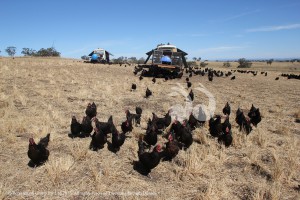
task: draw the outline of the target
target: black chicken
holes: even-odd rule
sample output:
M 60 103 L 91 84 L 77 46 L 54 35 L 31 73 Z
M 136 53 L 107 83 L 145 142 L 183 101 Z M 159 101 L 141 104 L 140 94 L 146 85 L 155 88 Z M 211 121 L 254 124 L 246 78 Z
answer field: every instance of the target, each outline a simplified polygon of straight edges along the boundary
M 230 131 L 231 129 L 231 123 L 229 122 L 229 118 L 228 116 L 222 124 L 222 132 L 226 133 L 225 132 L 227 131 L 225 131 L 227 127 Z
M 192 90 L 191 90 L 188 97 L 190 97 L 191 101 L 195 100 L 194 99 L 194 94 Z
M 219 135 L 222 131 L 221 116 L 217 115 L 215 120 L 213 117 L 209 120 L 209 128 L 210 134 L 214 137 L 218 137 Z
M 136 84 L 133 83 L 131 89 L 132 91 L 136 90 L 137 87 Z
M 154 76 L 152 80 L 153 84 L 156 82 L 156 78 Z
M 240 109 L 239 107 L 238 110 L 236 112 L 236 118 L 235 120 L 237 124 L 238 124 L 240 128 L 239 130 L 241 131 L 242 129 L 246 132 L 247 136 L 252 130 L 251 124 L 250 120 L 246 118 L 244 114 Z
M 222 143 L 226 146 L 224 147 L 228 147 L 232 144 L 232 140 L 233 140 L 231 131 L 228 126 L 227 128 L 226 126 L 224 133 L 223 131 L 221 135 L 219 135 L 218 140 L 218 142 L 222 144 Z
M 170 131 L 175 133 L 175 137 L 179 143 L 181 143 L 184 148 L 185 149 L 189 148 L 189 146 L 193 143 L 193 139 L 191 131 L 191 128 L 188 123 L 187 120 L 184 120 L 182 124 L 178 121 L 176 121 L 172 124 L 171 129 Z
M 119 151 L 121 146 L 124 144 L 125 140 L 126 137 L 124 132 L 120 133 L 115 129 L 112 133 L 112 145 L 113 149 L 115 152 Z
M 136 125 L 140 125 L 142 110 L 142 108 L 138 107 L 136 107 L 136 114 L 130 113 L 130 111 L 128 110 L 125 111 L 126 115 L 127 120 L 128 119 L 130 118 L 132 121 L 133 119 Z
M 153 115 L 152 122 L 155 122 L 156 126 L 157 124 L 158 129 L 163 129 L 169 126 L 171 122 L 171 118 L 170 113 L 171 110 L 169 110 L 163 118 L 160 118 L 154 113 L 151 114 Z
M 145 148 L 143 142 L 140 137 L 140 139 L 138 142 L 138 146 L 139 148 L 138 153 L 139 161 L 142 165 L 146 172 L 147 176 L 151 171 L 153 169 L 160 163 L 161 156 L 160 151 L 161 151 L 161 147 L 159 144 L 155 146 L 155 148 L 151 151 L 153 152 L 145 152 Z
M 213 81 L 213 75 L 214 75 L 213 71 L 209 70 L 208 73 L 208 79 L 209 81 Z
M 151 146 L 152 145 L 154 146 L 157 142 L 158 138 L 157 134 L 158 132 L 158 128 L 156 124 L 152 122 L 150 125 L 149 123 L 146 131 L 146 133 L 143 139 L 147 144 Z
M 230 78 L 232 79 L 230 80 L 233 80 L 237 77 L 234 76 Z
M 191 113 L 188 120 L 188 123 L 192 130 L 194 130 L 198 127 L 204 124 L 204 122 L 198 121 L 193 114 L 194 113 Z
M 163 161 L 170 161 L 177 156 L 178 153 L 180 149 L 179 144 L 178 142 L 174 140 L 174 134 L 172 133 L 170 133 L 168 137 L 168 141 L 169 142 L 165 143 L 166 147 L 163 151 L 161 155 L 163 157 Z
M 146 98 L 147 98 L 152 95 L 152 91 L 148 89 L 150 88 L 147 87 L 146 92 Z
M 50 140 L 50 133 L 48 133 L 45 137 L 41 138 L 38 144 L 39 144 L 45 147 L 46 148 L 47 148 Z
M 80 136 L 83 137 L 89 137 L 91 132 L 93 131 L 93 126 L 92 128 L 91 120 L 89 116 L 85 116 L 85 118 L 84 116 L 81 124 L 81 132 Z
M 91 119 L 97 115 L 97 108 L 94 102 L 91 104 L 89 103 L 85 111 L 86 115 L 90 117 L 90 119 Z
M 191 128 L 187 122 L 187 120 L 184 120 L 180 129 L 179 134 L 178 132 L 179 137 L 178 141 L 182 143 L 183 143 L 184 147 L 184 149 L 185 149 L 189 148 L 192 143 L 193 143 L 193 139 L 191 131 Z
M 249 118 L 250 116 L 250 122 L 256 127 L 261 120 L 261 115 L 259 109 L 260 108 L 255 108 L 253 105 L 253 103 L 249 113 L 248 114 Z
M 123 133 L 126 134 L 127 132 L 131 132 L 133 129 L 132 122 L 132 118 L 130 117 L 125 120 L 127 121 L 122 122 L 121 127 Z
M 107 122 L 101 122 L 96 118 L 93 119 L 93 120 L 95 123 L 96 128 L 99 129 L 106 135 L 110 133 L 112 133 L 112 131 L 114 127 L 112 116 L 110 116 Z
M 231 108 L 228 102 L 227 102 L 224 108 L 223 109 L 223 113 L 224 115 L 228 115 L 229 116 L 231 112 Z
M 49 150 L 45 148 L 47 148 L 50 138 L 50 134 L 47 134 L 47 136 L 43 138 L 42 137 L 37 145 L 32 137 L 29 140 L 29 146 L 27 154 L 30 159 L 30 161 L 29 166 L 33 167 L 38 166 L 42 164 L 48 160 L 49 154 Z
M 192 84 L 189 80 L 187 83 L 187 87 L 189 88 L 193 85 Z
M 257 108 L 252 104 L 248 114 L 248 115 L 250 118 L 249 114 L 257 110 Z
M 75 137 L 79 136 L 79 135 L 81 131 L 81 125 L 77 120 L 75 116 L 72 117 L 71 126 L 70 125 L 71 129 L 71 134 L 69 134 L 69 137 L 73 137 L 71 138 Z
M 107 141 L 107 134 L 106 134 L 100 129 L 96 127 L 94 130 L 94 133 L 93 133 L 91 142 L 89 148 L 94 151 L 98 151 L 96 150 L 100 149 L 104 148 L 104 146 Z

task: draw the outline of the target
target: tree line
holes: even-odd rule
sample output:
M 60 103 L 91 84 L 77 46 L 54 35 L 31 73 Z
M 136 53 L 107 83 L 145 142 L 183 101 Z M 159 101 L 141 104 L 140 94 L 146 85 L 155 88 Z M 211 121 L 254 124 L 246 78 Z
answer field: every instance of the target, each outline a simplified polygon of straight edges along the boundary
M 57 51 L 54 47 L 51 47 L 47 48 L 41 48 L 41 49 L 37 51 L 31 48 L 22 48 L 21 54 L 23 54 L 25 56 L 45 57 L 60 57 L 61 53 Z M 17 51 L 17 48 L 13 46 L 10 46 L 5 49 L 5 50 L 8 55 L 12 57 L 14 57 Z M 0 52 L 1 54 L 1 50 Z

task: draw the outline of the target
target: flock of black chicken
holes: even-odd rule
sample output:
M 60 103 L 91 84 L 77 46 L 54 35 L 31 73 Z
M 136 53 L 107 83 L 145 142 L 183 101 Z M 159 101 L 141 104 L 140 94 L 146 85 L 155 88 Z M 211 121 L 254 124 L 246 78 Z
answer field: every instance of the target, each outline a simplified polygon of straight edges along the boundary
M 179 151 L 188 149 L 193 144 L 193 132 L 197 127 L 201 127 L 205 123 L 197 120 L 191 112 L 189 118 L 180 122 L 177 120 L 172 121 L 170 110 L 163 117 L 159 117 L 154 113 L 152 113 L 152 119 L 148 119 L 145 134 L 141 134 L 137 143 L 138 147 L 138 156 L 139 160 L 133 162 L 134 168 L 142 174 L 147 176 L 161 161 L 170 161 L 177 155 Z M 87 105 L 85 112 L 86 116 L 84 116 L 80 124 L 74 115 L 72 118 L 70 127 L 71 131 L 68 136 L 72 138 L 78 137 L 80 138 L 91 137 L 89 148 L 94 151 L 104 148 L 104 145 L 107 144 L 109 150 L 115 153 L 120 150 L 125 141 L 127 136 L 133 129 L 133 125 L 137 126 L 141 124 L 142 109 L 136 106 L 136 112 L 132 114 L 129 110 L 125 110 L 126 120 L 121 123 L 121 132 L 119 132 L 113 122 L 112 116 L 105 122 L 100 122 L 97 117 L 97 107 L 94 102 Z M 231 109 L 228 101 L 223 109 L 223 115 L 216 115 L 208 121 L 210 135 L 217 138 L 218 142 L 228 147 L 232 144 L 232 138 L 231 125 L 229 121 L 229 117 L 231 113 Z M 51 134 L 43 138 L 36 144 L 33 138 L 29 139 L 28 157 L 31 159 L 29 165 L 33 167 L 43 164 L 49 158 L 49 151 L 47 148 Z M 236 116 L 235 120 L 239 127 L 248 134 L 252 131 L 252 125 L 256 126 L 261 120 L 260 110 L 252 105 L 247 117 L 240 108 L 236 112 Z M 159 135 L 167 140 L 162 147 L 158 142 Z M 109 134 L 111 134 L 111 140 L 109 141 Z M 222 122 L 222 117 L 225 120 Z
M 152 118 L 148 120 L 145 134 L 140 135 L 138 142 L 138 161 L 134 162 L 134 168 L 143 174 L 147 174 L 160 163 L 161 160 L 166 161 L 170 161 L 177 155 L 179 151 L 188 149 L 194 141 L 193 136 L 193 132 L 197 127 L 201 127 L 206 122 L 198 121 L 191 112 L 189 118 L 180 122 L 176 120 L 172 122 L 169 110 L 164 117 L 158 117 L 154 112 Z M 77 137 L 82 138 L 91 137 L 89 148 L 94 151 L 101 149 L 107 144 L 109 150 L 115 153 L 120 150 L 126 139 L 128 134 L 133 130 L 133 123 L 136 127 L 141 124 L 142 109 L 136 106 L 136 112 L 132 113 L 126 109 L 126 120 L 121 125 L 121 133 L 115 126 L 112 115 L 106 122 L 99 121 L 97 117 L 97 107 L 94 102 L 88 104 L 85 111 L 85 115 L 80 124 L 74 115 L 72 118 L 70 127 L 71 131 L 69 137 L 73 138 Z M 222 111 L 224 115 L 216 115 L 210 118 L 208 122 L 210 135 L 214 138 L 217 138 L 218 142 L 228 147 L 232 144 L 232 139 L 231 125 L 229 118 L 231 111 L 228 101 Z M 49 158 L 49 151 L 47 148 L 51 134 L 43 138 L 36 144 L 33 138 L 29 138 L 29 143 L 28 156 L 30 159 L 29 165 L 33 167 L 43 164 Z M 235 121 L 239 126 L 239 131 L 243 130 L 248 135 L 252 130 L 252 125 L 256 127 L 261 120 L 261 115 L 259 109 L 252 106 L 246 117 L 244 113 L 239 107 L 236 113 Z M 188 89 L 193 85 L 188 78 L 194 75 L 208 75 L 209 81 L 212 81 L 214 76 L 220 77 L 225 76 L 227 77 L 232 75 L 232 73 L 212 70 L 207 68 L 203 70 L 196 70 L 189 68 L 185 70 L 189 75 L 186 79 Z M 167 140 L 163 146 L 156 143 L 160 134 Z M 153 94 L 147 87 L 145 97 L 147 98 Z M 191 89 L 188 97 L 193 101 L 194 95 Z M 137 89 L 136 84 L 132 84 L 132 91 Z M 243 70 L 236 70 L 240 73 L 251 73 Z M 165 76 L 165 81 L 174 78 Z M 255 77 L 258 72 L 250 71 Z M 152 80 L 154 84 L 156 81 L 155 76 Z M 142 74 L 138 79 L 143 80 Z M 232 76 L 231 80 L 235 80 L 235 76 Z

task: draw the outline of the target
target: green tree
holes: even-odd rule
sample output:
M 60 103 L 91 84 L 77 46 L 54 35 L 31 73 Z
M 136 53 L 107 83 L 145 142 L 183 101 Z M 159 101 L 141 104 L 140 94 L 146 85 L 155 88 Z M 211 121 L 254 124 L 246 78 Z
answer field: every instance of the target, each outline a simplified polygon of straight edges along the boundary
M 57 50 L 53 47 L 49 47 L 51 48 L 42 48 L 38 51 L 36 52 L 35 56 L 46 57 L 60 57 L 60 52 L 56 51 Z
M 240 58 L 238 61 L 239 65 L 238 68 L 250 68 L 252 64 L 252 63 L 248 61 L 244 58 Z
M 124 63 L 124 57 L 122 56 L 116 59 L 113 59 L 113 63 L 116 64 L 120 63 Z
M 25 56 L 34 56 L 36 52 L 35 50 L 28 48 L 22 48 L 22 50 L 21 54 L 23 54 Z
M 135 57 L 129 57 L 128 60 L 130 63 L 137 63 L 137 58 Z
M 10 47 L 7 47 L 5 51 L 6 51 L 9 56 L 13 57 L 15 55 L 16 51 L 16 47 L 12 46 L 8 46 Z
M 197 58 L 195 57 L 192 58 L 194 59 L 192 60 L 197 61 Z

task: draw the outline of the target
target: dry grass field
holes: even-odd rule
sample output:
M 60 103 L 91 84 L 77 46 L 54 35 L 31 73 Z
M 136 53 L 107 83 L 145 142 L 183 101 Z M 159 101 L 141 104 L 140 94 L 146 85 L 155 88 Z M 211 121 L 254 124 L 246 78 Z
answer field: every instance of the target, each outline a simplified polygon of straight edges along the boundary
M 201 82 L 215 97 L 217 106 L 216 113 L 220 113 L 226 102 L 230 103 L 232 110 L 230 118 L 234 140 L 232 146 L 228 148 L 219 145 L 216 140 L 209 137 L 208 126 L 196 129 L 192 135 L 196 141 L 187 151 L 180 151 L 179 155 L 171 162 L 161 162 L 151 173 L 151 179 L 133 170 L 132 162 L 138 159 L 137 152 L 137 136 L 145 132 L 146 123 L 152 112 L 160 116 L 166 113 L 173 104 L 184 104 L 184 97 L 172 97 L 167 95 L 176 84 L 180 83 L 186 87 L 185 78 L 167 81 L 159 80 L 153 85 L 150 78 L 145 78 L 141 81 L 132 74 L 134 66 L 90 64 L 68 59 L 32 58 L 0 58 L 0 199 L 7 199 L 173 199 L 296 199 L 300 199 L 300 123 L 295 122 L 300 116 L 300 81 L 281 77 L 275 82 L 275 78 L 283 72 L 300 73 L 300 63 L 273 63 L 270 67 L 263 63 L 254 63 L 251 69 L 258 70 L 258 75 L 234 73 L 237 79 L 223 78 L 214 78 L 213 82 L 208 81 L 207 76 L 203 77 L 195 76 L 190 79 L 194 87 Z M 143 110 L 141 127 L 135 127 L 117 154 L 112 153 L 106 147 L 96 152 L 89 150 L 90 138 L 69 138 L 71 117 L 75 115 L 81 121 L 88 103 L 94 101 L 98 109 L 97 117 L 101 121 L 106 121 L 111 114 L 119 131 L 121 122 L 125 119 L 125 108 L 135 112 L 135 106 L 140 106 Z M 27 155 L 28 139 L 32 136 L 36 141 L 48 133 L 52 133 L 48 148 L 50 152 L 49 160 L 40 167 L 32 168 L 28 166 L 29 159 Z M 237 108 L 250 109 L 252 102 L 262 112 L 262 122 L 247 136 L 238 129 L 234 119 Z M 195 91 L 195 103 L 207 103 L 206 97 Z M 153 95 L 148 99 L 144 98 L 146 87 L 153 91 Z M 206 67 L 213 68 L 221 68 L 222 63 L 211 63 Z M 130 91 L 132 83 L 137 83 L 137 89 L 134 93 Z M 260 71 L 268 71 L 268 76 L 261 75 Z M 236 67 L 234 63 L 232 68 L 222 70 L 229 70 Z M 165 139 L 160 139 L 162 145 Z

